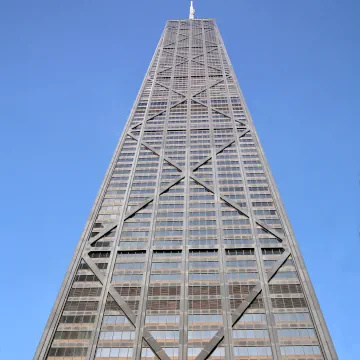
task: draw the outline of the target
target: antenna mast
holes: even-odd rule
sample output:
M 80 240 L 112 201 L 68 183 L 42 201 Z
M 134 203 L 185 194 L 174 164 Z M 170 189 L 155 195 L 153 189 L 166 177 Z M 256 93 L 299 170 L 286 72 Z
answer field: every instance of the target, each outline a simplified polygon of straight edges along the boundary
M 190 10 L 189 19 L 190 19 L 194 20 L 195 16 L 195 10 L 193 6 L 193 1 L 190 1 Z

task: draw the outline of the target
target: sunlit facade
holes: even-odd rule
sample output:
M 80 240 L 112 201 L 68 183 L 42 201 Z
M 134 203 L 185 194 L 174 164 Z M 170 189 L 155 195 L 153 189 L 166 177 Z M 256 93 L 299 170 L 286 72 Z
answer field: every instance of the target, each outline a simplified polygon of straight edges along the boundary
M 334 360 L 337 356 L 280 198 L 216 24 L 212 19 L 168 21 L 111 162 L 51 314 L 34 359 L 60 360 L 116 360 L 137 359 L 183 360 L 220 359 L 243 360 L 257 359 Z

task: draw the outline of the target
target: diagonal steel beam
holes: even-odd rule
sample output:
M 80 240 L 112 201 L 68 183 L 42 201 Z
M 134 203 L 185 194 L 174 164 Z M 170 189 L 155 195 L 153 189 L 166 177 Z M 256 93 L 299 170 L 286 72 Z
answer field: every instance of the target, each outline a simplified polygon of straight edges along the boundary
M 233 120 L 241 125 L 246 126 L 244 122 L 244 121 L 237 119 L 235 119 Z
M 276 237 L 281 242 L 285 241 L 284 237 L 275 230 L 271 228 L 260 220 L 254 217 L 254 221 L 255 220 L 257 224 Z M 251 218 L 251 216 L 235 202 L 231 199 L 224 195 L 220 194 L 219 194 L 221 199 L 240 212 L 245 216 L 249 218 Z M 191 178 L 207 189 L 211 192 L 214 193 L 214 189 L 209 185 L 204 182 L 191 172 L 190 175 Z
M 206 55 L 207 54 L 216 50 L 218 50 L 218 48 L 212 48 L 214 49 L 210 49 L 206 51 Z
M 163 49 L 162 51 L 165 53 L 167 53 L 171 55 L 174 55 L 174 52 L 171 52 L 170 49 Z
M 281 256 L 270 269 L 267 273 L 267 278 L 268 282 L 275 276 L 277 272 L 280 268 L 285 262 L 289 257 L 291 255 L 290 252 L 286 251 L 281 255 Z
M 118 224 L 116 223 L 111 223 L 100 233 L 95 236 L 97 237 L 91 238 L 91 240 L 90 245 L 91 245 L 100 239 L 112 230 L 118 226 Z M 125 216 L 124 220 L 126 220 L 154 200 L 155 197 L 149 197 L 149 198 L 145 200 L 135 208 L 132 210 L 127 214 Z M 181 175 L 161 189 L 160 190 L 159 195 L 163 194 L 163 193 L 169 189 L 174 186 L 185 177 L 181 171 Z
M 230 115 L 225 113 L 218 109 L 214 108 L 206 103 L 205 104 L 200 102 L 196 99 L 194 99 L 194 96 L 226 80 L 222 79 L 212 84 L 196 93 L 191 96 L 191 100 L 195 102 L 227 117 L 231 119 Z M 270 227 L 261 220 L 255 218 L 256 223 L 274 236 L 279 240 L 284 242 L 284 237 L 274 229 Z M 220 195 L 221 198 L 233 207 L 234 207 L 250 219 L 250 216 L 246 213 L 233 201 L 225 196 Z M 210 157 L 203 159 L 198 165 L 197 163 L 192 170 L 192 172 L 211 159 Z M 178 165 L 169 158 L 167 157 L 164 159 L 170 163 L 170 164 L 183 171 L 183 168 Z M 209 185 L 208 185 L 195 176 L 197 175 L 191 174 L 197 178 L 197 182 L 209 189 Z M 145 120 L 145 124 L 149 120 L 165 112 L 165 110 L 158 113 Z M 142 144 L 152 151 L 158 155 L 158 152 L 149 145 Z M 182 99 L 182 100 L 171 106 L 170 109 L 184 102 L 187 99 Z M 251 130 L 245 129 L 241 135 L 240 133 L 240 137 L 244 135 Z M 129 134 L 133 139 L 137 140 L 136 138 L 129 133 Z M 166 87 L 170 90 L 175 91 L 170 87 Z M 220 149 L 219 153 L 225 149 Z M 141 124 L 137 124 L 136 127 Z M 195 59 L 193 57 L 191 60 Z
M 198 54 L 200 55 L 197 55 L 191 58 L 191 60 L 197 61 L 199 60 L 194 60 L 202 56 L 205 56 L 202 54 Z
M 260 293 L 262 291 L 261 284 L 257 284 L 250 292 L 248 296 L 244 299 L 238 307 L 232 314 L 232 327 L 236 324 L 247 309 Z
M 125 216 L 124 220 L 128 219 L 130 217 L 143 208 L 155 199 L 155 196 L 154 196 L 147 199 L 136 207 L 136 208 L 132 210 L 127 214 Z M 168 184 L 159 191 L 159 196 L 161 195 L 172 187 L 174 186 L 183 179 L 184 179 L 185 175 L 181 175 L 176 179 L 172 181 L 172 182 Z
M 193 166 L 190 170 L 192 172 L 196 170 L 207 162 L 212 159 L 212 155 L 210 155 L 206 157 Z M 225 149 L 231 145 L 235 142 L 235 139 L 229 142 L 225 143 L 221 148 L 217 149 L 216 154 L 216 155 L 220 153 Z M 245 133 L 241 135 L 242 137 Z M 200 129 L 195 129 L 198 130 Z
M 188 57 L 184 56 L 185 55 L 181 55 L 177 53 L 176 52 L 176 56 L 174 52 L 171 52 L 167 49 L 163 49 L 163 52 L 165 52 L 171 55 L 175 55 L 175 57 L 178 57 L 188 60 Z M 176 59 L 175 60 L 176 62 Z
M 196 170 L 203 165 L 208 161 L 212 159 L 212 156 L 210 155 L 202 160 L 191 168 L 191 170 L 192 172 Z M 216 155 L 217 155 L 223 151 L 228 147 L 232 145 L 235 141 L 235 139 L 233 139 L 226 143 L 216 150 Z M 244 129 L 242 133 L 238 134 L 239 138 L 243 137 L 244 135 L 250 131 L 247 127 L 246 129 Z
M 147 121 L 151 120 L 160 115 L 164 113 L 166 113 L 167 110 L 166 109 L 159 111 L 159 112 L 152 115 L 146 119 L 138 123 L 131 127 L 131 130 L 137 127 L 142 124 L 146 123 Z M 171 109 L 186 101 L 188 99 L 186 98 L 180 100 L 174 104 L 172 105 L 170 105 L 170 109 Z
M 178 34 L 184 37 L 181 39 L 176 40 L 171 42 L 167 44 L 164 44 L 163 47 L 167 47 L 177 43 L 178 42 L 184 40 L 189 39 L 189 35 L 182 34 Z
M 195 360 L 204 360 L 208 358 L 211 354 L 217 347 L 224 337 L 224 328 L 221 328 L 206 345 L 196 357 Z
M 235 141 L 235 139 L 232 140 L 225 144 L 220 148 L 216 150 L 216 155 L 220 154 L 223 151 L 228 147 L 232 145 Z M 248 129 L 245 133 L 244 131 L 244 134 L 243 133 L 240 137 L 244 135 L 245 135 L 245 134 L 248 130 L 249 131 Z
M 202 160 L 191 168 L 191 171 L 195 171 L 200 167 L 210 160 L 212 159 L 212 155 L 209 155 Z M 217 155 L 223 151 L 228 147 L 232 145 L 235 141 L 235 139 L 232 140 L 226 143 L 220 148 L 216 150 L 216 155 Z M 251 130 L 247 129 L 244 133 L 240 135 L 240 137 L 244 135 L 249 131 Z
M 203 165 L 213 157 L 209 156 L 204 159 L 194 166 L 190 171 L 190 177 L 197 182 L 202 186 L 206 188 L 213 193 L 215 192 L 213 188 L 209 185 L 204 182 L 196 176 L 193 172 Z M 285 240 L 283 236 L 274 229 L 270 227 L 261 220 L 254 217 L 256 223 L 277 238 L 281 242 Z M 220 196 L 224 201 L 250 219 L 250 215 L 246 212 L 235 202 L 231 199 L 224 195 L 220 194 Z M 220 148 L 216 153 L 217 154 L 221 153 L 224 149 L 231 145 L 235 140 L 231 140 L 231 141 Z M 184 169 L 177 165 L 170 160 L 165 158 L 165 160 L 182 171 L 183 173 Z M 243 136 L 251 130 L 245 129 L 239 136 L 239 138 Z M 149 147 L 149 149 L 158 155 L 157 151 Z
M 273 228 L 272 228 L 265 223 L 261 220 L 254 217 L 255 220 L 257 224 L 263 228 L 268 232 L 272 234 L 274 236 L 280 241 L 282 242 L 286 240 L 285 239 L 282 234 L 281 234 Z
M 171 360 L 171 359 L 166 353 L 156 340 L 154 338 L 151 334 L 149 330 L 145 327 L 143 330 L 143 338 L 145 341 L 156 355 L 156 357 L 157 357 L 162 360 Z
M 214 108 L 206 103 L 202 103 L 198 100 L 192 97 L 191 100 L 197 102 L 197 103 L 206 107 L 211 110 L 221 114 L 229 118 L 230 120 L 231 118 L 231 116 L 218 109 Z
M 176 55 L 173 53 L 175 52 L 171 52 L 167 49 L 163 49 L 163 52 L 168 53 L 166 54 L 175 55 L 175 57 L 175 62 L 177 57 L 178 57 L 185 60 L 189 60 L 187 59 L 189 58 L 183 55 L 177 54 Z
M 129 306 L 120 294 L 116 290 L 114 286 L 110 284 L 108 294 L 110 294 L 114 300 L 118 305 L 125 315 L 131 324 L 136 328 L 136 316 Z M 169 357 L 158 343 L 147 329 L 144 332 L 143 338 L 152 350 L 158 356 L 160 360 L 171 360 Z M 82 258 L 87 264 L 91 270 L 104 286 L 105 281 L 105 277 L 100 271 L 96 265 L 86 253 Z
M 201 89 L 201 90 L 198 91 L 193 94 L 192 97 L 197 95 L 202 92 L 207 90 L 216 85 L 219 83 L 224 81 L 223 77 L 222 79 L 218 80 L 217 80 L 213 83 L 206 87 Z
M 215 69 L 219 71 L 221 71 L 221 75 L 222 74 L 222 70 L 221 70 L 218 68 L 211 65 L 207 65 L 203 63 L 198 60 L 196 60 L 192 59 L 192 61 L 196 62 L 196 63 L 201 65 L 205 67 L 207 66 L 207 67 Z M 199 56 L 204 56 L 202 55 L 201 55 Z
M 176 43 L 176 41 L 173 41 L 173 42 L 166 44 L 163 45 L 163 47 L 167 47 L 172 45 Z
M 244 299 L 235 311 L 231 314 L 232 322 L 232 326 L 233 328 L 251 304 L 262 291 L 261 284 L 257 284 L 251 291 L 248 296 Z M 194 360 L 206 360 L 216 348 L 223 339 L 224 337 L 224 329 L 223 326 L 205 346 Z M 286 250 L 278 260 L 271 268 L 268 273 L 268 283 L 270 281 L 290 255 Z
M 184 94 L 176 90 L 174 90 L 169 86 L 164 84 L 157 80 L 156 79 L 155 84 L 157 84 L 168 89 L 169 90 L 174 92 L 182 96 L 184 96 L 184 101 L 186 97 L 187 99 L 187 95 Z
M 208 40 L 206 40 L 204 41 L 210 42 L 214 44 L 215 47 L 216 45 L 216 48 L 214 49 L 212 49 L 208 52 L 216 50 L 219 48 L 217 44 L 212 41 Z
M 190 171 L 190 175 L 189 175 L 191 179 L 192 179 L 200 185 L 202 186 L 212 193 L 215 194 L 215 191 L 212 186 L 209 185 L 204 182 L 195 175 Z
M 254 219 L 259 226 L 263 228 L 267 231 L 271 233 L 273 235 L 281 242 L 285 241 L 285 238 L 279 233 L 275 230 L 270 227 L 266 224 L 261 221 L 254 216 Z M 235 202 L 231 199 L 224 195 L 220 194 L 220 196 L 223 200 L 249 218 L 251 218 L 251 216 L 247 213 Z
M 199 54 L 201 55 L 191 56 L 187 57 L 179 55 L 175 55 L 175 56 L 179 56 L 185 59 L 184 61 L 177 63 L 174 64 L 176 65 L 173 65 L 167 68 L 163 69 L 156 73 L 158 75 L 167 70 L 169 70 L 176 67 L 177 66 L 186 62 L 196 61 L 197 62 L 195 59 L 201 56 L 203 56 L 203 54 Z M 201 63 L 199 64 L 206 66 L 205 64 Z M 217 70 L 219 70 L 218 68 Z
M 182 172 L 184 172 L 184 168 L 179 165 L 172 160 L 172 159 L 165 155 L 164 156 L 164 160 Z M 139 143 L 155 154 L 160 157 L 160 156 L 159 152 L 150 145 L 143 141 L 142 141 Z M 135 140 L 138 141 L 138 139 L 131 134 L 127 134 Z
M 185 96 L 185 98 L 170 106 L 170 109 L 178 105 L 187 100 L 193 100 L 201 105 L 205 106 L 210 109 L 219 113 L 227 117 L 232 118 L 227 114 L 225 113 L 220 110 L 214 108 L 207 104 L 202 103 L 195 99 L 194 100 L 194 96 L 198 95 L 198 94 L 211 88 L 224 81 L 224 79 L 219 79 L 221 80 L 218 80 L 214 83 L 206 87 L 191 95 L 191 97 L 189 98 L 183 94 L 180 93 L 168 86 L 162 85 L 164 84 L 159 83 L 159 85 L 163 86 L 170 90 L 180 94 L 180 95 Z M 131 129 L 134 129 L 140 125 L 166 112 L 166 110 L 161 110 L 161 111 L 149 117 L 144 121 L 138 123 L 131 127 Z M 166 69 L 161 70 L 158 74 L 166 70 L 172 69 L 172 68 L 191 60 L 196 59 L 194 58 L 198 57 L 202 55 L 197 55 L 197 56 L 190 58 L 189 59 L 179 63 Z M 226 78 L 228 77 L 227 75 Z M 159 81 L 154 81 L 157 82 Z
M 209 155 L 195 165 L 189 170 L 194 171 L 195 171 L 200 167 L 210 160 L 212 159 L 212 155 Z M 223 151 L 223 150 L 231 145 L 236 141 L 234 140 L 232 140 L 221 147 L 216 153 L 217 154 Z
M 230 114 L 228 114 L 219 109 L 215 108 L 210 105 L 207 105 L 211 110 L 218 113 L 223 115 L 224 116 L 231 119 L 231 118 Z
M 177 42 L 188 39 L 189 37 L 189 35 L 181 34 L 179 35 L 184 36 L 184 38 L 173 41 L 167 44 L 164 44 L 163 47 L 167 47 L 177 43 Z M 175 51 L 175 48 L 174 49 Z
M 213 156 L 209 155 L 199 162 L 189 170 L 191 171 L 195 171 L 200 167 L 212 159 L 212 157 Z
M 235 311 L 232 315 L 232 328 L 236 323 L 259 294 L 262 290 L 260 284 L 257 284 L 251 291 L 247 297 L 242 301 L 240 305 Z M 218 330 L 218 331 L 213 337 L 205 346 L 201 351 L 196 357 L 195 360 L 206 360 L 217 347 L 224 337 L 224 326 Z
M 208 161 L 212 159 L 212 156 L 210 155 L 202 160 L 191 168 L 191 171 L 195 171 L 196 170 L 203 165 Z M 226 143 L 220 148 L 216 150 L 216 155 L 217 155 L 223 151 L 228 147 L 232 145 L 235 141 L 235 139 L 232 140 Z M 245 134 L 251 130 L 245 128 L 243 132 L 239 134 L 239 137 L 241 137 L 245 135 Z
M 100 229 L 101 231 L 94 237 L 89 239 L 89 241 L 90 245 L 91 245 L 107 234 L 112 230 L 115 228 L 116 228 L 117 224 L 115 223 L 110 223 L 102 229 Z
M 183 100 L 180 100 L 174 104 L 172 105 L 170 105 L 170 109 L 171 109 L 180 104 L 184 102 L 185 101 L 187 100 L 185 99 L 181 99 Z M 147 122 L 147 121 L 152 119 L 157 116 L 163 113 L 164 112 L 166 112 L 166 110 L 162 110 L 162 111 L 156 114 L 149 117 L 145 122 Z
M 204 38 L 205 42 L 208 42 L 214 44 L 214 46 L 218 47 L 218 44 L 215 42 L 210 40 L 206 40 L 206 38 Z M 209 31 L 204 32 L 204 36 L 206 32 L 210 32 L 212 30 L 207 30 Z
M 176 67 L 176 66 L 180 65 L 189 61 L 187 58 L 186 60 L 185 60 L 174 65 L 159 71 L 158 73 L 157 71 L 157 75 L 159 75 L 163 72 L 168 70 L 172 70 L 171 69 Z

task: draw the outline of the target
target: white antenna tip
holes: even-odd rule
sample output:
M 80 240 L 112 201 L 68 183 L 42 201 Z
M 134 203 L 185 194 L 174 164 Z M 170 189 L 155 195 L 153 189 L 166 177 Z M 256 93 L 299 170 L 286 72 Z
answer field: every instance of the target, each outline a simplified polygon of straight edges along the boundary
M 193 1 L 190 1 L 190 10 L 189 19 L 192 19 L 193 20 L 195 16 L 195 10 L 193 6 Z

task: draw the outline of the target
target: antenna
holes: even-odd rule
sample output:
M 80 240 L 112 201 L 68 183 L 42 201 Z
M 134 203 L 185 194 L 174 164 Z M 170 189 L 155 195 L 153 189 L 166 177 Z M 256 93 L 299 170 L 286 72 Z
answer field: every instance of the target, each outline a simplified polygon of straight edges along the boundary
M 193 6 L 193 1 L 190 1 L 190 10 L 189 19 L 190 19 L 194 20 L 195 12 L 195 10 Z

